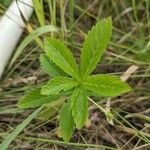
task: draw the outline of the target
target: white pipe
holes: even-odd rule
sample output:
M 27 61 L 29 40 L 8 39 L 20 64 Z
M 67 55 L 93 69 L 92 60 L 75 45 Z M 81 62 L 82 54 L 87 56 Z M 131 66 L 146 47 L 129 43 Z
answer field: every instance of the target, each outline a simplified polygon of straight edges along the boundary
M 29 19 L 31 15 L 33 10 L 32 8 L 33 4 L 32 5 L 32 0 L 18 0 L 16 4 L 16 0 L 14 0 L 8 9 L 3 17 L 1 18 L 0 23 L 0 79 L 2 75 L 6 65 L 7 64 L 9 59 L 19 40 L 25 26 L 25 25 L 21 17 L 20 12 L 21 11 L 26 20 L 30 20 Z

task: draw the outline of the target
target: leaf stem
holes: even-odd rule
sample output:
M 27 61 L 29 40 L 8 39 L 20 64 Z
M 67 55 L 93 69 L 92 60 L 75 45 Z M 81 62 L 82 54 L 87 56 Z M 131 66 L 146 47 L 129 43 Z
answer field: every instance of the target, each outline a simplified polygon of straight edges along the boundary
M 45 142 L 53 144 L 67 145 L 70 146 L 82 147 L 86 147 L 101 148 L 105 148 L 109 150 L 120 150 L 116 148 L 115 148 L 102 145 L 92 144 L 77 143 L 67 142 L 56 140 L 51 140 L 42 138 L 28 137 L 23 137 L 24 139 L 33 140 L 31 141 Z
M 102 107 L 99 105 L 93 100 L 89 97 L 87 98 L 94 104 L 103 112 L 106 114 L 107 114 L 106 110 Z
M 114 125 L 112 121 L 113 115 L 111 112 L 106 109 L 105 109 L 99 105 L 89 97 L 87 98 L 94 104 L 104 113 L 106 117 L 108 122 L 112 125 Z

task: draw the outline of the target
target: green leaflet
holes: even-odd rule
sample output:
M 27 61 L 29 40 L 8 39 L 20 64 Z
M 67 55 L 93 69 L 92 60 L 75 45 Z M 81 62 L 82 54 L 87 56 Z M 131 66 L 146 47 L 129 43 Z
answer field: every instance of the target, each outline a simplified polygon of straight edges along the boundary
M 109 18 L 103 19 L 104 20 L 98 22 L 92 29 L 93 30 L 89 31 L 85 39 L 85 42 L 83 44 L 83 48 L 81 50 L 81 61 L 80 70 L 82 78 L 84 76 L 85 76 L 89 75 L 96 67 L 96 66 L 100 59 L 110 39 L 112 30 L 112 21 L 110 17 Z
M 60 93 L 58 92 L 70 90 L 76 86 L 78 85 L 78 81 L 77 83 L 74 79 L 60 76 L 61 77 L 56 77 L 50 80 L 49 81 L 45 86 L 44 85 L 41 91 L 41 94 L 45 95 L 58 94 Z
M 83 127 L 86 121 L 88 112 L 88 101 L 87 96 L 82 88 L 78 87 L 73 91 L 73 93 L 71 97 L 71 102 L 72 114 L 74 118 L 74 122 L 75 122 L 77 128 L 80 129 Z
M 50 76 L 52 77 L 61 76 L 66 76 L 66 75 L 62 69 L 61 69 L 50 60 L 45 54 L 41 54 L 40 59 L 40 63 L 42 70 Z
M 8 65 L 8 69 L 10 69 L 12 65 L 13 65 L 15 61 L 19 56 L 28 44 L 32 42 L 33 40 L 42 35 L 50 32 L 59 32 L 56 30 L 58 29 L 51 25 L 46 25 L 41 27 L 40 27 L 35 30 L 28 35 L 21 43 L 16 50 L 11 59 Z M 43 46 L 42 44 L 41 46 Z
M 131 89 L 129 85 L 122 81 L 118 78 L 114 76 L 104 75 L 92 75 L 88 77 L 84 80 L 83 87 L 87 90 L 92 92 L 92 94 L 96 95 L 94 96 L 99 96 L 110 97 L 117 96 L 124 93 L 129 92 Z
M 68 101 L 68 102 L 64 104 L 62 108 L 60 109 L 60 113 L 59 115 L 60 117 L 59 121 L 60 119 L 59 125 L 62 136 L 64 140 L 64 141 L 68 142 L 70 139 L 70 138 L 72 135 L 74 124 L 73 116 L 72 115 L 70 101 Z
M 42 95 L 40 94 L 41 88 L 39 88 L 32 90 L 32 91 L 21 99 L 17 104 L 18 107 L 21 108 L 32 108 L 40 106 L 46 103 L 49 103 L 59 98 L 59 95 L 52 95 L 48 96 Z
M 46 38 L 45 40 L 44 47 L 46 54 L 49 58 L 51 60 L 65 72 L 71 76 L 77 79 L 79 78 L 79 72 L 75 59 L 72 54 L 62 42 L 56 39 L 52 38 Z

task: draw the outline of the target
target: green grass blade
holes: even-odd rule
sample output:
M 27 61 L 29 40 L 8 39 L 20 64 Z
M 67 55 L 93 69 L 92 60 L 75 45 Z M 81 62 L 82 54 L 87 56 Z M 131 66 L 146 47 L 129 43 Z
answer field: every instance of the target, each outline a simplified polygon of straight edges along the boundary
M 70 33 L 70 37 L 71 49 L 73 49 L 73 34 L 74 26 L 72 26 L 74 22 L 74 10 L 75 0 L 70 0 L 69 3 L 69 25 Z
M 48 0 L 48 4 L 50 13 L 50 23 L 55 26 L 56 24 L 56 1 L 50 0 Z
M 32 0 L 35 11 L 38 19 L 41 26 L 44 26 L 45 24 L 45 20 L 43 6 L 42 7 L 41 2 L 38 0 Z
M 33 118 L 37 116 L 37 114 L 41 111 L 44 106 L 42 106 L 36 110 L 27 118 L 19 125 L 18 125 L 14 131 L 10 134 L 8 136 L 7 135 L 5 139 L 0 146 L 0 149 L 3 150 L 7 149 L 9 145 L 17 136 L 21 131 L 23 131 L 24 128 L 31 122 Z
M 54 26 L 50 25 L 46 25 L 46 26 L 41 27 L 35 30 L 25 38 L 23 42 L 20 44 L 12 58 L 8 66 L 8 70 L 10 68 L 18 57 L 27 45 L 31 42 L 37 37 L 43 34 L 50 32 L 57 32 L 57 30 Z
M 64 2 L 65 4 L 64 0 L 60 0 L 60 9 L 61 23 L 61 35 L 62 41 L 64 39 L 65 35 L 65 13 Z

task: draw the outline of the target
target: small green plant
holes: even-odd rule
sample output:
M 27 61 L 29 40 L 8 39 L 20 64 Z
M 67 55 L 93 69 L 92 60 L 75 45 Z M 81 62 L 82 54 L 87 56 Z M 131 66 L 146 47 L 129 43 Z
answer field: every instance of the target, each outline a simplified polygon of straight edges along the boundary
M 95 68 L 105 50 L 108 43 L 110 39 L 112 31 L 112 21 L 110 17 L 98 22 L 89 32 L 86 37 L 81 50 L 81 62 L 79 68 L 73 55 L 70 51 L 61 41 L 54 38 L 46 38 L 44 42 L 44 48 L 45 52 L 40 56 L 40 60 L 42 69 L 53 78 L 49 80 L 47 84 L 40 88 L 35 89 L 32 91 L 20 101 L 18 103 L 18 107 L 23 108 L 30 108 L 37 107 L 46 103 L 49 103 L 56 100 L 65 98 L 65 101 L 59 112 L 59 125 L 62 136 L 65 141 L 69 141 L 73 131 L 74 127 L 81 129 L 84 125 L 88 116 L 88 97 L 93 96 L 110 97 L 117 96 L 123 93 L 127 92 L 131 90 L 130 86 L 125 83 L 115 76 L 107 75 L 102 74 L 90 75 Z

